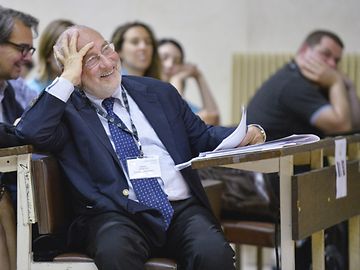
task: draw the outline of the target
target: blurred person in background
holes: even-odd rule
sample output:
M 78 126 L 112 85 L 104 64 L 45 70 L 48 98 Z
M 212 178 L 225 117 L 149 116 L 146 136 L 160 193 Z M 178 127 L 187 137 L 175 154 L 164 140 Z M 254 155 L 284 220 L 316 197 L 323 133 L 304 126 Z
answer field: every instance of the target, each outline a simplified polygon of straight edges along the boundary
M 28 86 L 33 89 L 39 93 L 49 85 L 57 76 L 61 74 L 61 71 L 55 60 L 53 53 L 53 47 L 56 41 L 62 32 L 75 23 L 68 20 L 62 19 L 58 19 L 49 23 L 41 34 L 39 42 L 38 53 L 38 72 L 37 77 L 27 82 Z
M 249 102 L 248 107 L 248 123 L 258 123 L 266 130 L 268 139 L 272 140 L 296 134 L 305 134 L 310 133 L 315 134 L 322 138 L 338 134 L 352 132 L 360 127 L 360 103 L 353 85 L 347 77 L 339 71 L 338 65 L 341 60 L 344 49 L 344 43 L 337 34 L 326 30 L 315 30 L 307 35 L 296 54 L 294 59 L 287 63 L 264 83 Z M 347 244 L 346 223 L 341 223 L 326 230 L 325 252 L 326 260 L 326 269 L 347 269 Z M 298 243 L 296 251 L 296 269 L 309 269 L 311 262 L 311 243 L 309 239 Z M 279 191 L 278 175 L 274 175 L 272 182 L 275 192 Z M 299 173 L 310 169 L 306 166 L 295 166 L 295 173 Z
M 215 100 L 212 94 L 209 86 L 204 76 L 199 68 L 195 65 L 191 63 L 186 63 L 184 59 L 185 59 L 184 51 L 179 42 L 173 39 L 163 39 L 158 42 L 158 51 L 162 66 L 161 78 L 165 81 L 171 83 L 179 92 L 184 98 L 185 94 L 185 84 L 187 80 L 194 79 L 196 82 L 198 90 L 201 96 L 202 106 L 199 107 L 187 101 L 191 109 L 195 113 L 206 123 L 212 125 L 218 125 L 220 121 L 219 111 Z
M 144 23 L 136 21 L 137 22 L 131 22 L 118 26 L 112 35 L 111 41 L 115 47 L 115 51 L 118 53 L 121 60 L 122 66 L 121 70 L 123 75 L 145 76 L 160 79 L 160 70 L 161 66 L 157 50 L 157 42 L 154 34 L 150 27 Z

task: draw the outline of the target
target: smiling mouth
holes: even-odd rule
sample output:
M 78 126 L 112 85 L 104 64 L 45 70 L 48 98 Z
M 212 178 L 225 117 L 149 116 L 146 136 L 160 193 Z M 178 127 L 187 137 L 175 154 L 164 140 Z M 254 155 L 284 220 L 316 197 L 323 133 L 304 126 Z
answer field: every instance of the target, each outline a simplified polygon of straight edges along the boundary
M 107 77 L 113 74 L 114 73 L 114 69 L 112 69 L 112 70 L 106 73 L 100 75 L 101 78 Z

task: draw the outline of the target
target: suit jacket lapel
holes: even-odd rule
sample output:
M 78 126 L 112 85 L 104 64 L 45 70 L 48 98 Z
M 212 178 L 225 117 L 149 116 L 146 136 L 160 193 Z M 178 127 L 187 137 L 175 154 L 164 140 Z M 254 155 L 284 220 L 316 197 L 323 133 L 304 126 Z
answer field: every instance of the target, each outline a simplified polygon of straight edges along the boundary
M 98 116 L 94 109 L 90 105 L 90 101 L 85 97 L 77 91 L 75 91 L 72 97 L 73 104 L 78 111 L 81 117 L 82 117 L 89 127 L 99 140 L 111 154 L 116 161 L 119 161 L 116 154 L 107 135 L 101 122 L 100 121 Z
M 122 82 L 126 89 L 130 95 L 134 100 L 149 122 L 155 131 L 161 141 L 175 162 L 179 161 L 181 160 L 176 149 L 176 143 L 175 145 L 174 135 L 171 131 L 171 128 L 167 120 L 165 111 L 163 111 L 161 104 L 157 98 L 156 94 L 149 92 L 146 85 L 133 81 L 129 80 L 124 76 Z
M 4 96 L 2 101 L 4 118 L 4 122 L 11 124 L 16 120 L 16 118 L 20 117 L 23 112 L 23 110 L 19 103 L 17 101 L 15 96 L 15 92 L 13 88 L 9 82 L 7 82 L 7 86 L 4 91 Z

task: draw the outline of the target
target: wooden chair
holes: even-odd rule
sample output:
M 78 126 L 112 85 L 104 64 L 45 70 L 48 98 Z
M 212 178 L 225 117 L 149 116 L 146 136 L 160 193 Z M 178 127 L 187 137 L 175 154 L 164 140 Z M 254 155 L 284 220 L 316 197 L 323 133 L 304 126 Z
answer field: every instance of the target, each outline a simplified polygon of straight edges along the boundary
M 227 218 L 221 220 L 221 224 L 226 238 L 230 243 L 234 244 L 235 248 L 236 269 L 241 269 L 241 245 L 249 245 L 256 246 L 257 256 L 257 269 L 262 269 L 263 259 L 262 255 L 263 247 L 267 247 L 271 248 L 275 247 L 275 224 L 270 222 L 239 220 Z M 212 172 L 212 175 L 204 174 L 202 176 L 207 178 L 202 182 L 213 181 L 220 181 L 218 180 L 211 180 L 214 178 L 219 179 L 224 176 L 222 174 L 223 171 L 219 171 L 216 173 Z M 220 216 L 221 208 L 221 195 L 218 199 L 218 205 L 214 207 L 217 209 L 218 217 Z M 274 194 L 269 194 L 270 200 L 274 200 Z M 276 217 L 271 216 L 267 216 L 267 219 L 271 220 Z M 216 198 L 213 198 L 212 201 L 216 200 Z M 218 193 L 222 191 L 222 187 L 221 189 Z M 222 181 L 219 182 L 223 183 Z
M 261 270 L 263 265 L 262 249 L 265 247 L 274 248 L 275 246 L 275 224 L 268 222 L 243 221 L 235 220 L 223 220 L 221 223 L 223 228 L 226 239 L 231 243 L 235 244 L 236 268 L 237 270 L 241 269 L 241 245 L 249 245 L 256 246 L 257 254 L 257 269 Z
M 220 220 L 221 204 L 221 197 L 223 189 L 223 183 L 218 180 L 209 179 L 205 180 L 202 180 L 202 184 L 204 188 L 210 203 L 212 209 L 214 214 L 218 220 Z
M 58 167 L 57 161 L 52 156 L 42 156 L 37 158 L 33 159 L 32 163 L 33 183 L 34 187 L 35 207 L 38 223 L 38 230 L 40 235 L 49 235 L 59 233 L 65 229 L 69 223 L 68 209 L 66 207 L 66 201 L 67 201 L 61 174 Z M 56 256 L 51 263 L 49 262 L 43 264 L 39 264 L 39 269 L 89 269 L 93 270 L 97 269 L 92 259 L 84 254 L 76 253 L 64 253 Z M 167 258 L 151 258 L 146 264 L 146 270 L 172 270 L 177 269 L 177 265 L 175 261 Z M 43 268 L 46 264 L 50 268 Z
M 34 205 L 36 210 L 38 223 L 38 230 L 40 235 L 50 235 L 63 232 L 69 224 L 70 221 L 68 213 L 71 211 L 66 203 L 67 202 L 64 183 L 62 180 L 62 176 L 55 158 L 51 156 L 34 156 L 32 163 L 32 167 L 34 195 Z M 97 269 L 93 262 L 93 260 L 84 254 L 68 252 L 60 254 L 54 257 L 51 263 L 46 264 L 50 267 L 44 269 Z M 219 216 L 220 212 L 220 204 L 222 185 L 220 181 L 211 180 L 209 181 L 204 181 L 203 185 L 216 215 Z M 177 269 L 177 265 L 175 261 L 167 258 L 152 258 L 146 264 L 146 270 L 170 270 Z

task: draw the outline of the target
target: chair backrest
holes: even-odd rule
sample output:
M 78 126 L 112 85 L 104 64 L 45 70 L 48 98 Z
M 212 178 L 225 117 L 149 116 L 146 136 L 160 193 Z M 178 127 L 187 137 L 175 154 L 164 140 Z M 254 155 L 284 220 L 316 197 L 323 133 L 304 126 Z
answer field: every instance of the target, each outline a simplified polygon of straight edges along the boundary
M 219 221 L 220 219 L 221 205 L 221 197 L 223 190 L 223 182 L 222 182 L 218 180 L 209 179 L 205 180 L 202 180 L 202 184 L 204 188 L 210 203 L 210 205 L 216 218 L 218 218 Z
M 61 171 L 58 166 L 57 160 L 53 156 L 34 155 L 32 162 L 33 183 L 34 187 L 35 207 L 38 223 L 39 234 L 49 234 L 62 232 L 66 229 L 70 222 L 70 218 L 71 210 L 69 206 L 69 200 L 66 200 L 65 191 L 66 190 Z
M 39 233 L 49 235 L 65 232 L 71 220 L 71 213 L 70 200 L 66 200 L 66 184 L 62 173 L 59 168 L 57 160 L 53 156 L 33 155 L 32 164 L 33 184 L 34 188 L 35 206 Z M 84 254 L 78 253 L 65 253 L 55 254 L 57 250 L 53 253 L 45 248 L 45 252 L 51 252 L 45 256 L 56 254 L 55 257 L 50 259 L 54 262 L 53 269 L 86 269 L 91 270 L 96 268 L 92 262 L 94 261 Z M 174 260 L 166 258 L 152 258 L 145 263 L 145 270 L 177 270 L 177 265 Z M 59 263 L 61 263 L 63 268 L 59 268 Z M 80 263 L 91 263 L 83 265 Z M 51 268 L 51 263 L 47 265 Z

